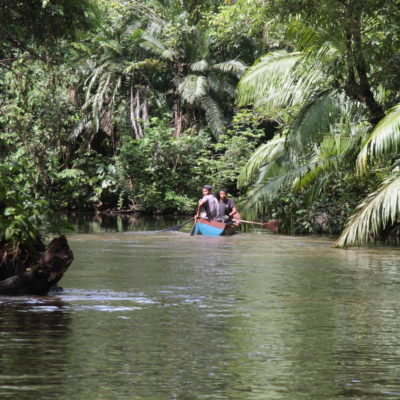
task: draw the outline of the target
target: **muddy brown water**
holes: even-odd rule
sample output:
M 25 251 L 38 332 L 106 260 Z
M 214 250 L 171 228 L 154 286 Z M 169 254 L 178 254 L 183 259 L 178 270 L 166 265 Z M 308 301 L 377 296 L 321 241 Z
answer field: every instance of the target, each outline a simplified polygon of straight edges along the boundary
M 155 221 L 144 224 L 117 223 L 113 228 L 81 224 L 76 233 L 67 236 L 76 258 L 61 283 L 65 291 L 42 297 L 0 298 L 0 400 L 56 399 L 61 400 L 124 400 L 213 399 L 261 400 L 400 399 L 400 275 L 399 248 L 378 248 L 339 250 L 331 248 L 332 241 L 324 238 L 302 238 L 277 235 L 258 230 L 220 238 L 193 237 L 187 232 L 156 232 L 165 222 Z

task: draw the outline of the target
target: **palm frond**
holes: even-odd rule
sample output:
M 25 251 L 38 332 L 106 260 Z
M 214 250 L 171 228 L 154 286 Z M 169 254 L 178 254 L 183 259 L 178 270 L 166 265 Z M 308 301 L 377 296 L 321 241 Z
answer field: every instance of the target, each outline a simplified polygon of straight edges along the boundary
M 302 105 L 310 97 L 310 93 L 325 86 L 326 82 L 326 78 L 322 69 L 317 63 L 311 64 L 303 64 L 306 60 L 302 54 L 298 53 L 286 53 L 278 52 L 262 58 L 260 62 L 249 69 L 239 83 L 238 88 L 238 102 L 243 105 L 248 104 L 252 104 L 257 109 L 267 115 L 275 114 L 281 109 Z
M 306 189 L 316 185 L 319 189 L 312 188 L 308 196 L 310 201 L 314 200 L 313 193 L 319 195 L 322 187 L 320 182 L 325 181 L 327 176 L 340 171 L 342 166 L 347 161 L 347 154 L 353 147 L 356 141 L 356 139 L 352 137 L 340 135 L 331 135 L 325 136 L 319 147 L 315 151 L 314 157 L 307 163 L 308 171 L 303 175 L 297 177 L 293 184 L 293 190 L 298 191 Z
M 95 85 L 102 75 L 105 70 L 111 65 L 111 62 L 107 61 L 99 65 L 96 69 L 95 67 L 94 73 L 93 73 L 89 76 L 85 82 L 86 85 L 88 82 L 88 86 L 86 90 L 86 101 L 91 96 L 92 90 Z
M 178 89 L 184 100 L 191 104 L 195 102 L 200 100 L 204 96 L 205 96 L 208 91 L 208 84 L 207 80 L 204 76 L 200 75 L 187 75 L 179 85 Z
M 336 247 L 346 247 L 364 244 L 368 242 L 371 237 L 376 237 L 380 231 L 390 224 L 397 223 L 400 213 L 400 177 L 399 172 L 395 173 L 382 184 L 379 189 L 371 194 L 358 206 L 357 210 L 349 220 L 347 226 L 334 245 Z
M 85 131 L 90 130 L 90 129 L 92 126 L 92 121 L 86 118 L 83 118 L 82 120 L 78 122 L 72 130 L 70 134 L 70 138 L 73 140 L 75 140 L 81 136 Z
M 205 60 L 200 60 L 190 65 L 190 70 L 194 72 L 206 72 L 209 67 L 209 65 L 207 61 Z
M 296 49 L 307 54 L 317 59 L 325 59 L 341 57 L 346 51 L 342 32 L 338 29 L 336 35 L 332 35 L 332 29 L 324 29 L 324 25 L 321 23 L 318 28 L 308 25 L 301 17 L 297 16 L 290 19 L 287 24 L 286 39 L 295 43 Z
M 238 88 L 238 101 L 239 105 L 245 105 L 255 103 L 270 93 L 270 88 L 283 84 L 288 78 L 293 66 L 304 56 L 300 53 L 275 52 L 261 58 L 256 64 L 249 68 L 239 83 Z
M 224 132 L 225 128 L 225 119 L 222 111 L 220 107 L 216 101 L 210 96 L 203 96 L 201 100 L 201 106 L 205 113 L 206 120 L 209 125 L 211 130 L 215 137 L 217 137 Z
M 150 21 L 147 25 L 146 31 L 152 35 L 155 36 L 159 35 L 162 31 L 164 26 L 165 25 L 163 21 L 159 20 L 153 20 L 155 19 L 151 20 Z
M 338 157 L 334 156 L 329 158 L 308 163 L 307 166 L 307 170 L 304 174 L 300 175 L 294 180 L 293 185 L 293 191 L 299 191 L 308 188 L 321 179 L 328 173 L 334 169 L 337 158 Z
M 95 129 L 98 130 L 100 125 L 100 117 L 104 102 L 105 102 L 105 95 L 110 89 L 109 85 L 111 78 L 111 74 L 107 74 L 101 82 L 100 81 L 99 87 L 95 94 L 90 101 L 92 109 L 92 113 L 94 120 Z
M 318 143 L 330 132 L 334 133 L 335 127 L 343 121 L 352 126 L 357 122 L 357 118 L 363 118 L 354 111 L 359 109 L 359 104 L 348 98 L 346 95 L 335 90 L 326 90 L 317 94 L 302 108 L 293 121 L 290 138 L 290 143 L 300 149 L 312 143 Z
M 350 137 L 342 137 L 339 135 L 326 137 L 312 159 L 308 160 L 303 160 L 300 156 L 299 161 L 296 154 L 285 152 L 284 142 L 278 144 L 278 148 L 282 146 L 279 152 L 269 159 L 269 148 L 265 145 L 256 150 L 260 153 L 254 159 L 249 161 L 245 168 L 243 169 L 238 181 L 238 187 L 244 187 L 253 181 L 256 174 L 258 174 L 256 182 L 252 184 L 246 196 L 246 200 L 244 204 L 247 210 L 253 207 L 259 207 L 259 203 L 266 203 L 276 198 L 280 191 L 284 189 L 293 191 L 306 190 L 306 196 L 310 202 L 315 199 L 327 185 L 331 175 L 336 172 L 345 158 L 344 154 L 350 150 L 354 143 L 355 139 Z M 254 166 L 254 170 L 249 169 Z
M 122 85 L 123 78 L 121 77 L 123 76 L 119 76 L 116 80 L 114 84 L 114 87 L 112 91 L 112 95 L 110 100 L 110 104 L 114 105 L 116 100 L 117 95 Z
M 314 179 L 308 188 L 305 190 L 304 197 L 306 204 L 310 205 L 313 202 L 319 199 L 322 193 L 326 193 L 329 189 L 330 180 L 334 173 L 335 172 L 327 172 L 325 170 L 323 175 L 318 175 L 317 179 Z
M 370 159 L 392 153 L 397 153 L 400 145 L 400 104 L 396 104 L 388 113 L 377 125 L 369 137 L 364 144 L 357 159 L 357 168 L 359 172 L 363 173 L 366 169 L 369 158 Z
M 266 204 L 276 198 L 282 189 L 291 187 L 298 176 L 304 175 L 308 169 L 308 165 L 302 165 L 295 167 L 291 163 L 284 160 L 275 160 L 270 164 L 265 166 L 260 170 L 260 174 L 263 175 L 263 179 L 259 179 L 250 189 L 246 194 L 246 196 L 241 205 L 244 209 L 246 213 L 252 210 L 263 210 L 263 204 Z M 274 177 L 270 177 L 270 175 L 274 175 Z M 264 169 L 268 171 L 268 172 L 262 170 Z M 267 180 L 264 182 L 261 180 Z
M 168 59 L 169 61 L 173 61 L 177 55 L 177 54 L 174 50 L 167 48 L 163 42 L 157 36 L 153 35 L 148 32 L 143 32 L 142 37 L 143 40 L 140 46 L 147 50 L 153 54 L 157 55 L 164 59 Z
M 122 54 L 121 47 L 120 43 L 116 40 L 109 39 L 100 42 L 100 46 L 104 49 L 109 49 L 113 51 L 116 55 L 121 56 Z
M 337 156 L 342 157 L 353 145 L 357 138 L 336 134 L 338 135 L 329 136 L 325 136 L 320 146 L 320 153 L 318 157 L 321 160 L 323 160 L 333 156 Z
M 83 53 L 84 55 L 89 56 L 93 55 L 93 49 L 89 46 L 81 42 L 71 42 L 71 45 L 70 43 L 71 48 L 76 50 L 80 52 L 78 53 Z
M 236 94 L 236 86 L 232 85 L 232 84 L 225 80 L 220 78 L 214 71 L 212 71 L 208 73 L 206 77 L 211 91 L 212 91 L 217 95 L 221 96 L 227 95 L 231 98 L 235 98 Z
M 278 135 L 266 143 L 262 145 L 255 151 L 242 170 L 238 178 L 238 187 L 240 188 L 248 186 L 254 179 L 254 177 L 259 171 L 262 166 L 266 164 L 271 162 L 281 156 L 284 151 L 286 138 L 285 136 L 278 136 Z
M 237 60 L 231 60 L 224 62 L 216 64 L 215 64 L 211 67 L 215 70 L 220 71 L 224 73 L 230 74 L 234 76 L 239 79 L 243 76 L 247 69 L 246 65 L 241 62 Z

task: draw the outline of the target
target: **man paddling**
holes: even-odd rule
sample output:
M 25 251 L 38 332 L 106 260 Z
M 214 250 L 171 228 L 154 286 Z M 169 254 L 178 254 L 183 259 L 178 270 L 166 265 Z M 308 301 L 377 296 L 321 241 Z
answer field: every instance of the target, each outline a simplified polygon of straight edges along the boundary
M 225 189 L 220 189 L 218 193 L 219 201 L 219 205 L 220 213 L 225 223 L 232 223 L 232 219 L 240 219 L 240 215 L 237 210 L 235 203 L 233 199 L 227 197 L 227 190 Z M 234 223 L 234 225 L 238 225 L 238 223 Z
M 204 185 L 202 190 L 203 198 L 199 200 L 197 213 L 195 217 L 196 220 L 200 218 L 200 211 L 203 207 L 207 219 L 215 221 L 222 222 L 223 219 L 220 213 L 220 209 L 218 200 L 212 193 L 212 187 L 209 185 Z

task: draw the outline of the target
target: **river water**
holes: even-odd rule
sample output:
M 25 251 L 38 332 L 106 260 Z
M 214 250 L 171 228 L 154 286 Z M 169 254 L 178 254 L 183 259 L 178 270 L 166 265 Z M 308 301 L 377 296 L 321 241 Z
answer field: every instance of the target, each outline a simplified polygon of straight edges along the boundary
M 0 298 L 0 400 L 55 400 L 139 400 L 200 399 L 259 400 L 400 399 L 400 271 L 399 248 L 378 248 L 339 250 L 331 248 L 332 241 L 325 238 L 289 237 L 256 230 L 231 237 L 191 237 L 188 232 L 155 232 L 164 221 L 132 224 L 120 219 L 110 228 L 88 222 L 77 227 L 77 233 L 67 235 L 76 259 L 61 282 L 64 292 L 45 297 Z

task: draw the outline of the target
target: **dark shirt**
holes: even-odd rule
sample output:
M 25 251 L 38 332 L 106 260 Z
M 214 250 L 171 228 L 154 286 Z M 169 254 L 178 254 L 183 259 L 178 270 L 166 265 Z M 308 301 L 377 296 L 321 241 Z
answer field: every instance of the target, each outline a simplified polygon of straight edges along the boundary
M 236 207 L 233 199 L 229 198 L 223 199 L 225 200 L 220 199 L 219 204 L 220 213 L 222 216 L 225 215 L 229 215 L 232 211 L 234 207 Z

